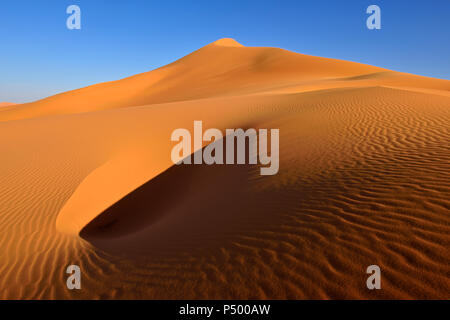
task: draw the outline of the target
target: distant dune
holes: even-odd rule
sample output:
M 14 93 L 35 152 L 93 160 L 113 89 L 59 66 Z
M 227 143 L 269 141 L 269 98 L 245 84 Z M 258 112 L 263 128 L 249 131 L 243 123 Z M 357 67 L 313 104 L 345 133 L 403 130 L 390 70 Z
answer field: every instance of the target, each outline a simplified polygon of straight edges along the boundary
M 99 84 L 53 96 L 33 103 L 23 104 L 11 111 L 0 113 L 0 121 L 39 117 L 49 115 L 78 113 L 145 105 L 201 99 L 268 93 L 294 93 L 313 90 L 355 86 L 389 86 L 439 90 L 444 91 L 447 95 L 450 88 L 448 81 L 429 78 L 394 72 L 384 69 L 352 62 L 304 55 L 276 48 L 244 47 L 231 39 L 221 39 L 198 50 L 173 63 L 155 70 L 120 80 Z
M 0 107 L 3 107 L 16 105 L 15 103 L 5 102 L 0 102 Z
M 103 83 L 53 96 L 36 102 L 13 106 L 0 111 L 0 153 L 5 156 L 0 159 L 0 298 L 88 299 L 136 298 L 317 299 L 368 299 L 419 298 L 449 299 L 450 227 L 450 81 L 423 77 L 352 62 L 304 55 L 276 48 L 245 47 L 232 39 L 220 39 L 162 68 L 116 81 Z M 173 165 L 170 158 L 172 131 L 177 128 L 192 128 L 193 120 L 202 120 L 205 128 L 280 128 L 280 170 L 276 176 L 261 176 L 257 165 Z M 82 271 L 82 291 L 66 290 L 65 266 L 78 263 Z M 373 264 L 380 265 L 382 272 L 382 290 L 369 291 L 366 287 L 366 267 Z

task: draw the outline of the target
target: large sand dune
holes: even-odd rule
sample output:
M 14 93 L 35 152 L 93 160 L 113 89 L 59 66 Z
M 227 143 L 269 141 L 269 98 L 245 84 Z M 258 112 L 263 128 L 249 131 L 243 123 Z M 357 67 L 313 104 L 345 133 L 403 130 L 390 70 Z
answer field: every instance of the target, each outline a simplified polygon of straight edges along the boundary
M 450 81 L 422 77 L 356 63 L 303 55 L 276 48 L 245 47 L 231 39 L 221 39 L 165 67 L 118 81 L 100 84 L 64 93 L 32 103 L 10 106 L 0 111 L 0 262 L 0 298 L 382 298 L 450 298 Z M 280 128 L 280 170 L 276 176 L 261 176 L 257 165 L 173 165 L 170 158 L 172 131 L 177 128 L 192 128 L 194 120 L 202 120 L 204 128 Z M 65 269 L 70 264 L 79 264 L 82 271 L 82 290 L 67 290 Z M 373 264 L 380 265 L 382 272 L 382 290 L 369 291 L 366 287 L 366 267 Z

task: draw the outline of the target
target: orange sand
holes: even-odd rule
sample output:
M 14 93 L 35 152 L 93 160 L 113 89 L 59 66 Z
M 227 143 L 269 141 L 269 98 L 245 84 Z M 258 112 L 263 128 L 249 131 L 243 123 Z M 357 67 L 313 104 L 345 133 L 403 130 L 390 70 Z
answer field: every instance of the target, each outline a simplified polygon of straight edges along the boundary
M 0 102 L 0 107 L 6 107 L 16 105 L 15 103 L 5 102 Z
M 293 299 L 316 298 L 450 298 L 450 81 L 428 78 L 351 62 L 308 56 L 274 48 L 245 47 L 231 39 L 220 39 L 167 66 L 128 78 L 59 94 L 36 102 L 6 107 L 0 111 L 0 230 L 0 298 L 185 298 L 286 298 Z M 203 128 L 280 128 L 280 172 L 274 176 L 261 176 L 256 165 L 190 165 L 173 166 L 170 157 L 172 131 L 177 128 L 192 128 L 193 120 L 203 120 Z M 67 290 L 65 269 L 70 264 L 79 264 L 82 271 L 82 290 Z M 382 290 L 369 291 L 366 287 L 366 267 L 373 264 L 380 265 L 382 273 Z

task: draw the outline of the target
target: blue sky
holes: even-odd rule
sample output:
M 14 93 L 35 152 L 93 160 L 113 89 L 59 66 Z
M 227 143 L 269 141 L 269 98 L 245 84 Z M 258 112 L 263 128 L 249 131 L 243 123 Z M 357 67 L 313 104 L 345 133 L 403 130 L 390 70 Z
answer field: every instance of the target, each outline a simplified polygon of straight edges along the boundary
M 119 79 L 156 68 L 171 62 L 219 38 L 232 37 L 246 46 L 268 46 L 279 47 L 302 53 L 361 62 L 400 71 L 446 79 L 450 79 L 450 0 L 388 0 L 344 0 L 287 1 L 279 0 L 222 0 L 186 0 L 182 1 L 156 0 L 0 0 L 0 101 L 28 102 L 61 92 L 101 82 Z M 68 30 L 66 26 L 66 9 L 71 3 L 81 7 L 82 30 Z M 366 25 L 366 9 L 372 3 L 381 7 L 381 30 L 367 30 Z

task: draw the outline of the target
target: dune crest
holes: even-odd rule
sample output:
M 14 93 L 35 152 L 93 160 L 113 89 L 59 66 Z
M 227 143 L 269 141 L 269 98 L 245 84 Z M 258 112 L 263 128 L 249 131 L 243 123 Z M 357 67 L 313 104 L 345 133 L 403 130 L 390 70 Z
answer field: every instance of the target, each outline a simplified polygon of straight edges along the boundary
M 234 39 L 230 38 L 223 38 L 218 40 L 217 40 L 214 42 L 212 44 L 220 46 L 231 47 L 243 47 L 243 45 L 238 42 Z

